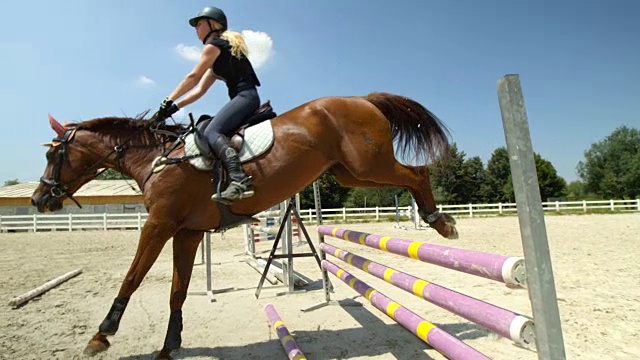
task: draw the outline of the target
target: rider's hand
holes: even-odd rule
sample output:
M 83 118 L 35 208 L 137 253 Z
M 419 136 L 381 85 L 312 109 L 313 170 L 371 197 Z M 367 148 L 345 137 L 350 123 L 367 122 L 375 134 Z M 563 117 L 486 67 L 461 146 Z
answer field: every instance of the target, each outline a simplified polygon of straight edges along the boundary
M 155 115 L 155 122 L 161 122 L 174 114 L 179 111 L 179 107 L 173 101 L 166 97 L 161 104 L 158 111 Z

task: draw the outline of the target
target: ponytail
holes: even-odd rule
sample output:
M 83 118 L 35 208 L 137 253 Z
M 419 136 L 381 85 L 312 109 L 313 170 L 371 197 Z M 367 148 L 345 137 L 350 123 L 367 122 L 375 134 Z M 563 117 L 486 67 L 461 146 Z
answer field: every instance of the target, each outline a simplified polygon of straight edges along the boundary
M 244 37 L 239 33 L 227 30 L 221 36 L 221 38 L 229 42 L 231 48 L 231 52 L 233 56 L 239 58 L 243 55 L 248 58 L 249 52 L 245 42 Z
M 231 48 L 231 52 L 233 56 L 239 58 L 243 55 L 248 58 L 249 52 L 247 47 L 243 36 L 239 33 L 233 31 L 225 30 L 219 37 L 225 40 L 230 44 Z M 214 25 L 213 27 L 217 30 L 224 28 L 221 24 L 213 20 L 210 21 Z

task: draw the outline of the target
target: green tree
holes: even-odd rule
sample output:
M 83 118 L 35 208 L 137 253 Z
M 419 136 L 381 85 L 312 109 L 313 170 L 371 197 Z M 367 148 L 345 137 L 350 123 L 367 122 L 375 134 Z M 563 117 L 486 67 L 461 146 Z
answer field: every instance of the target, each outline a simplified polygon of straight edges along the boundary
M 20 183 L 18 180 L 19 179 L 10 179 L 5 181 L 3 186 L 7 186 L 16 185 Z
M 586 192 L 584 183 L 578 180 L 574 180 L 567 185 L 567 198 L 572 200 L 583 199 L 587 195 Z
M 130 178 L 118 172 L 113 169 L 110 168 L 98 176 L 97 175 L 96 179 L 101 180 L 115 180 L 130 179 Z
M 567 193 L 567 186 L 566 182 L 562 177 L 558 176 L 555 168 L 549 160 L 544 159 L 538 154 L 534 152 L 534 158 L 539 186 L 539 189 L 542 201 L 548 201 L 549 198 L 565 197 Z M 505 190 L 504 192 L 510 202 L 515 202 L 515 197 L 511 175 L 510 173 L 508 182 L 505 185 Z
M 548 160 L 544 159 L 538 154 L 534 154 L 535 161 L 538 180 L 542 199 L 547 200 L 550 198 L 566 197 L 567 193 L 567 184 L 565 180 L 557 174 L 555 167 Z
M 437 202 L 449 204 L 483 203 L 486 199 L 488 190 L 487 183 L 487 173 L 481 160 L 478 156 L 469 159 L 465 159 L 465 152 L 459 151 L 456 144 L 452 144 L 446 157 L 442 157 L 435 160 L 430 166 L 431 182 Z
M 485 200 L 488 202 L 508 202 L 509 200 L 508 191 L 507 185 L 511 186 L 511 173 L 508 153 L 506 147 L 498 147 L 492 154 L 487 164 L 486 177 L 486 195 Z
M 458 151 L 457 144 L 453 143 L 449 148 L 448 153 L 443 156 L 436 159 L 429 165 L 431 185 L 438 202 L 446 204 L 459 204 L 462 200 L 460 194 L 465 191 L 464 170 L 463 166 L 464 162 L 465 153 Z
M 335 178 L 335 176 L 329 173 L 325 173 L 319 178 L 320 190 L 320 194 L 321 206 L 324 208 L 341 208 L 348 196 L 351 188 L 341 187 Z M 301 209 L 315 208 L 313 185 L 312 183 L 300 192 L 300 205 Z
M 410 197 L 403 194 L 409 194 L 408 190 L 402 188 L 392 187 L 378 187 L 376 188 L 353 188 L 350 192 L 344 204 L 345 207 L 365 207 L 365 200 L 366 202 L 366 207 L 373 207 L 377 206 L 384 207 L 388 207 L 395 206 L 395 196 L 398 195 L 400 206 L 410 205 Z
M 475 156 L 475 157 L 465 160 L 463 164 L 463 183 L 461 187 L 461 192 L 459 195 L 461 201 L 465 203 L 471 203 L 476 204 L 486 202 L 488 190 L 487 174 L 482 161 L 479 156 Z
M 640 193 L 640 130 L 623 126 L 616 129 L 602 141 L 595 143 L 584 153 L 585 159 L 577 164 L 578 175 L 584 183 L 586 191 L 594 193 L 603 198 L 637 198 Z

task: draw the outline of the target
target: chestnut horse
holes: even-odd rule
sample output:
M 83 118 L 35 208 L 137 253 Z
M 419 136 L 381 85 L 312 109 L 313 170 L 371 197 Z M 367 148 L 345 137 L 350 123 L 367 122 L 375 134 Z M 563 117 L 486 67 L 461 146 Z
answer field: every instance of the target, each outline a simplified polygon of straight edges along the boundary
M 49 115 L 50 123 L 57 136 L 48 146 L 46 167 L 40 183 L 32 197 L 32 203 L 40 212 L 60 210 L 64 199 L 73 199 L 73 193 L 96 176 L 97 168 L 112 168 L 135 180 L 143 193 L 148 216 L 140 235 L 138 248 L 129 270 L 107 315 L 85 349 L 85 354 L 94 354 L 109 348 L 107 336 L 115 334 L 128 302 L 159 255 L 166 242 L 173 237 L 173 277 L 171 289 L 169 326 L 159 358 L 170 358 L 170 352 L 181 346 L 182 307 L 186 297 L 195 256 L 205 231 L 226 229 L 234 226 L 298 193 L 327 171 L 335 176 L 340 185 L 347 187 L 403 187 L 410 191 L 418 206 L 420 216 L 443 237 L 453 239 L 458 237 L 454 218 L 438 211 L 430 186 L 428 166 L 406 166 L 397 161 L 394 152 L 394 139 L 399 148 L 426 159 L 447 153 L 448 141 L 446 128 L 437 117 L 420 104 L 406 97 L 385 93 L 372 93 L 365 96 L 343 97 L 324 97 L 305 103 L 272 119 L 274 141 L 272 146 L 261 155 L 243 164 L 245 172 L 253 178 L 255 193 L 253 197 L 236 201 L 228 207 L 210 200 L 216 186 L 211 182 L 212 171 L 202 171 L 185 162 L 168 165 L 160 172 L 152 172 L 152 162 L 176 140 L 170 134 L 185 128 L 179 125 L 162 125 L 155 129 L 144 118 L 103 118 L 62 125 Z M 182 147 L 176 147 L 171 155 L 178 157 L 184 153 Z

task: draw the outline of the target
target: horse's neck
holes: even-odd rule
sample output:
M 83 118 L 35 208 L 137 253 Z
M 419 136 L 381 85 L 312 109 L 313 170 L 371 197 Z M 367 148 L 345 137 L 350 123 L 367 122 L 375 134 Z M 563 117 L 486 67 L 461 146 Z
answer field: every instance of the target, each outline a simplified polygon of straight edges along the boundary
M 141 184 L 146 176 L 150 169 L 150 165 L 156 157 L 160 155 L 161 151 L 160 145 L 155 145 L 152 143 L 145 145 L 139 145 L 140 141 L 133 140 L 132 142 L 124 145 L 108 140 L 104 136 L 103 141 L 104 147 L 96 154 L 102 159 L 110 153 L 113 153 L 108 159 L 105 165 L 127 176 L 132 178 Z M 116 147 L 121 147 L 122 150 L 119 156 L 113 152 Z

